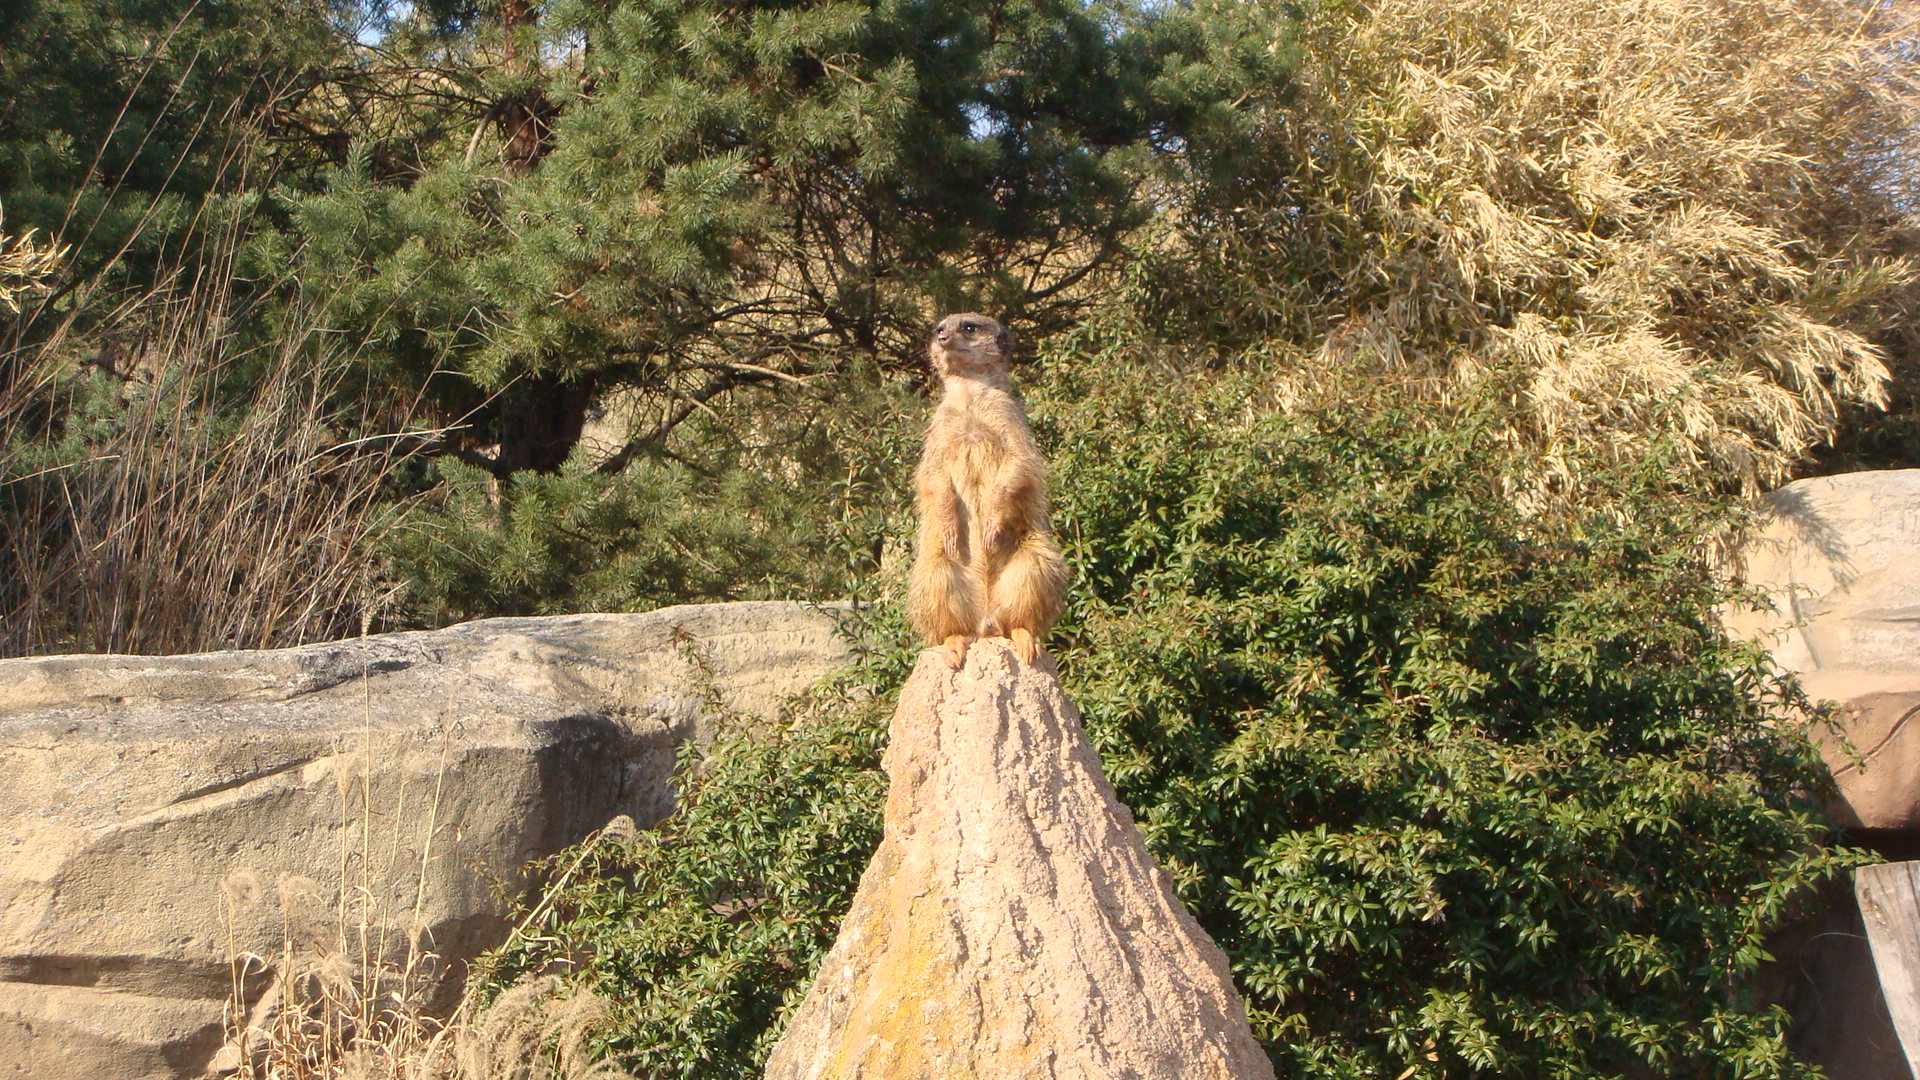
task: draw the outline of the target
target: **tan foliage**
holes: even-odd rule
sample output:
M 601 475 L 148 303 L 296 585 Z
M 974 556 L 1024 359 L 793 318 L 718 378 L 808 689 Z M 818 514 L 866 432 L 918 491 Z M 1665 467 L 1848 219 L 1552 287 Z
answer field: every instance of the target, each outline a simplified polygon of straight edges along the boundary
M 357 359 L 318 314 L 277 342 L 251 345 L 234 307 L 237 278 L 211 278 L 145 292 L 124 304 L 113 321 L 87 335 L 60 333 L 0 353 L 12 376 L 0 382 L 0 478 L 11 498 L 0 505 L 0 532 L 37 538 L 16 548 L 0 580 L 0 656 L 69 651 L 168 653 L 220 647 L 265 648 L 346 635 L 383 613 L 395 597 L 369 542 L 385 527 L 386 472 L 436 433 L 415 427 L 403 437 L 359 438 L 372 424 L 371 407 L 352 401 Z M 227 409 L 223 400 L 242 379 L 251 389 L 243 408 Z
M 1285 205 L 1231 219 L 1250 238 L 1218 249 L 1226 259 L 1275 261 L 1262 293 L 1233 298 L 1240 308 L 1261 303 L 1290 338 L 1325 341 L 1321 357 L 1360 355 L 1447 393 L 1495 377 L 1516 404 L 1515 435 L 1540 448 L 1549 476 L 1571 477 L 1580 451 L 1628 454 L 1656 433 L 1679 435 L 1699 465 L 1749 486 L 1779 481 L 1794 460 L 1831 435 L 1845 407 L 1883 404 L 1889 369 L 1874 339 L 1877 311 L 1908 298 L 1918 280 L 1911 260 L 1913 173 L 1908 145 L 1920 114 L 1920 96 L 1905 71 L 1919 22 L 1911 5 L 1804 0 L 1378 0 L 1310 24 L 1292 97 L 1271 103 L 1262 142 Z
M 39 287 L 44 280 L 54 273 L 66 252 L 65 248 L 36 243 L 32 229 L 20 236 L 8 236 L 0 231 L 0 306 L 14 313 L 19 313 L 21 296 Z M 4 224 L 4 215 L 0 213 L 0 224 Z
M 627 1075 L 600 1055 L 592 1041 L 606 1027 L 611 1015 L 604 1001 L 585 990 L 564 987 L 556 977 L 540 978 L 513 985 L 482 1009 L 461 1008 L 452 1020 L 438 1020 L 407 992 L 397 967 L 372 978 L 356 974 L 351 958 L 332 951 L 279 958 L 293 963 L 284 976 L 289 998 L 269 1002 L 267 1026 L 246 1032 L 247 1039 L 223 1051 L 230 1068 L 216 1061 L 215 1070 L 247 1080 L 626 1080 Z

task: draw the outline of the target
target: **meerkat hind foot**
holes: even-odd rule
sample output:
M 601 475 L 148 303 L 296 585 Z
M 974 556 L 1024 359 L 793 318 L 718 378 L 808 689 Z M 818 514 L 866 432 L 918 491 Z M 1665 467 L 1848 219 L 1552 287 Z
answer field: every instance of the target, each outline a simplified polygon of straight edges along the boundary
M 1032 665 L 1041 653 L 1041 647 L 1029 630 L 1023 627 L 1016 627 L 1010 633 L 1013 650 L 1023 662 Z
M 964 665 L 969 643 L 968 637 L 961 635 L 948 635 L 940 647 L 943 657 L 950 668 L 954 670 L 960 670 Z

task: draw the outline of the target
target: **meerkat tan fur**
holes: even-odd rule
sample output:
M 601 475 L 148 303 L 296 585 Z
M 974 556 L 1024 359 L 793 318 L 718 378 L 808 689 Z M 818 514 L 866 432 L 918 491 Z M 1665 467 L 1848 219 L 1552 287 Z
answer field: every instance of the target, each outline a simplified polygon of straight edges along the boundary
M 943 394 L 929 425 L 916 477 L 919 530 L 916 559 L 908 589 L 909 616 L 930 644 L 941 646 L 951 668 L 961 668 L 970 641 L 980 637 L 1008 637 L 1020 658 L 1031 664 L 1039 654 L 1039 642 L 1060 612 L 1068 574 L 1048 523 L 1044 462 L 1010 382 L 1011 334 L 996 321 L 982 314 L 947 315 L 938 325 L 929 348 L 930 361 L 943 383 Z

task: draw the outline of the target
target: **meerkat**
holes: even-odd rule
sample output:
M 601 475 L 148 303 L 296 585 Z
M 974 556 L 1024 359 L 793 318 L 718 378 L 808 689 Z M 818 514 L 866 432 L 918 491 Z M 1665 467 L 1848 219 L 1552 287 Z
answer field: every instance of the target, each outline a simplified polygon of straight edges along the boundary
M 1049 529 L 1044 462 L 1010 382 L 1011 334 L 994 319 L 977 313 L 947 315 L 935 329 L 928 356 L 944 387 L 929 425 L 915 478 L 920 526 L 908 597 L 910 619 L 955 670 L 963 666 L 970 641 L 982 637 L 1009 637 L 1016 655 L 1029 664 L 1040 654 L 1039 641 L 1060 613 L 1068 574 L 1060 550 Z

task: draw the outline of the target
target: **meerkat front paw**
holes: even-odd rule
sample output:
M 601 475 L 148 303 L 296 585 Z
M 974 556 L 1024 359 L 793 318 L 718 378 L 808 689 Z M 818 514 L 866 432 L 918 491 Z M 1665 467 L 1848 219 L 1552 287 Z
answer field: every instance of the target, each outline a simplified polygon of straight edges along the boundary
M 960 670 L 964 665 L 970 639 L 963 635 L 949 635 L 940 647 L 941 652 L 949 667 L 954 670 Z
M 995 513 L 987 516 L 983 519 L 982 536 L 982 547 L 987 552 L 996 552 L 1002 548 L 1011 531 L 1008 520 L 1002 515 Z

